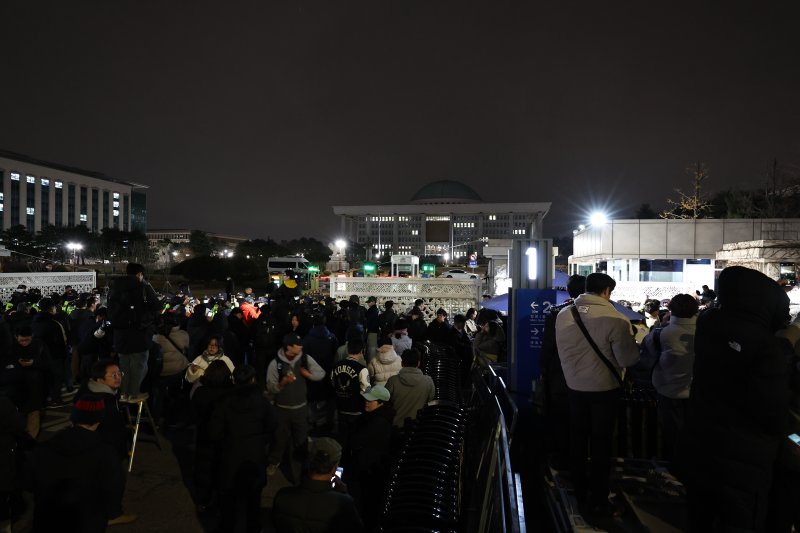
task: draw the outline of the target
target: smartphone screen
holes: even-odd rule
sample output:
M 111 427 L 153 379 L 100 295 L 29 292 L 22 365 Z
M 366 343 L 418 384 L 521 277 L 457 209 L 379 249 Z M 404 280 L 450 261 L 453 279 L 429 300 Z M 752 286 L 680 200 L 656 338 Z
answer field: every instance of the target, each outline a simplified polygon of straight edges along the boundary
M 793 433 L 788 436 L 788 438 L 794 442 L 797 446 L 800 446 L 800 435 L 796 434 L 798 433 Z

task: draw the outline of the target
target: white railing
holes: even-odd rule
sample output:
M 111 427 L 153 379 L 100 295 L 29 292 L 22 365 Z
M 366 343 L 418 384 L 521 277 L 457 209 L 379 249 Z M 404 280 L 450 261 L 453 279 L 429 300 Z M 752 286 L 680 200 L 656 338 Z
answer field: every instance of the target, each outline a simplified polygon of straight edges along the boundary
M 416 299 L 423 299 L 426 305 L 425 312 L 426 320 L 433 317 L 437 309 L 442 308 L 448 312 L 451 321 L 455 314 L 465 314 L 469 308 L 477 308 L 481 291 L 480 280 L 466 280 L 435 278 L 430 279 L 420 278 L 365 278 L 348 277 L 344 278 L 330 278 L 330 296 L 337 300 L 347 299 L 352 295 L 358 295 L 362 305 L 366 305 L 366 299 L 370 296 L 375 296 L 378 300 L 377 304 L 382 311 L 385 300 L 393 300 L 396 313 L 400 314 L 413 305 Z
M 612 295 L 612 299 L 617 300 L 624 300 L 636 304 L 643 304 L 646 299 L 667 300 L 678 294 L 687 294 L 694 295 L 696 290 L 699 288 L 696 283 L 670 282 L 632 282 L 618 281 Z
M 27 289 L 38 288 L 43 296 L 49 296 L 52 292 L 62 294 L 68 285 L 73 287 L 77 293 L 90 292 L 96 285 L 96 272 L 37 272 L 15 273 L 0 273 L 0 298 L 4 303 L 8 300 L 19 285 L 25 285 Z

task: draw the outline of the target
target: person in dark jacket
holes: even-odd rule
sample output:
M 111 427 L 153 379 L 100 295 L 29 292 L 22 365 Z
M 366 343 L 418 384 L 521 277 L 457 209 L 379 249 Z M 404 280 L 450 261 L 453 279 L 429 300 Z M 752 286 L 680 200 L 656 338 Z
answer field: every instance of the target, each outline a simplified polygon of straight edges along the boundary
M 735 265 L 724 269 L 719 276 L 718 307 L 702 313 L 697 322 L 695 341 L 695 360 L 688 415 L 681 449 L 689 508 L 691 531 L 764 531 L 768 497 L 779 446 L 786 437 L 790 400 L 788 354 L 791 350 L 790 342 L 775 335 L 787 326 L 789 318 L 789 299 L 777 283 L 760 272 Z
M 430 342 L 440 344 L 448 344 L 451 339 L 451 326 L 447 319 L 448 315 L 445 309 L 439 308 L 436 313 L 436 318 L 427 326 L 426 337 Z
M 68 364 L 67 353 L 68 339 L 67 332 L 63 326 L 55 317 L 56 307 L 53 301 L 48 298 L 43 298 L 40 302 L 40 312 L 35 315 L 31 325 L 33 336 L 41 341 L 47 348 L 49 355 L 49 384 L 50 396 L 52 405 L 61 405 L 61 387 L 68 383 Z
M 568 468 L 568 455 L 570 439 L 569 424 L 569 403 L 566 382 L 558 353 L 556 341 L 556 316 L 564 309 L 572 305 L 574 299 L 585 291 L 586 281 L 585 276 L 577 275 L 571 275 L 567 283 L 567 289 L 570 299 L 560 305 L 551 307 L 549 311 L 545 316 L 540 357 L 540 369 L 542 376 L 541 384 L 545 387 L 543 397 L 546 423 L 550 429 L 547 433 L 547 451 L 552 454 L 552 465 L 557 468 Z
M 380 332 L 380 328 L 379 313 L 377 305 L 377 298 L 371 295 L 367 300 L 367 308 L 365 314 L 365 318 L 367 349 L 365 353 L 365 362 L 368 363 L 376 356 L 378 339 Z
M 122 480 L 118 462 L 113 451 L 96 432 L 105 412 L 104 400 L 101 396 L 86 394 L 74 404 L 70 417 L 73 427 L 62 430 L 35 450 L 33 462 L 34 497 L 34 515 L 33 532 L 47 533 L 58 531 L 89 533 L 100 533 L 105 531 L 114 514 L 117 496 L 121 493 Z
M 382 500 L 390 468 L 390 449 L 394 434 L 393 425 L 395 411 L 389 403 L 391 396 L 388 390 L 380 385 L 374 385 L 361 394 L 365 402 L 364 413 L 360 418 L 357 428 L 351 438 L 350 447 L 351 451 L 350 466 L 344 473 L 344 480 L 348 486 L 348 490 L 354 499 L 367 528 L 371 530 L 378 525 Z
M 391 335 L 394 331 L 394 325 L 398 318 L 397 313 L 393 310 L 394 302 L 391 300 L 387 300 L 384 304 L 384 312 L 379 315 L 380 334 L 384 336 Z
M 325 377 L 319 381 L 309 381 L 308 386 L 309 420 L 312 432 L 318 427 L 322 429 L 332 427 L 335 410 L 335 404 L 333 400 L 333 391 L 329 378 L 334 363 L 338 343 L 336 337 L 326 326 L 326 317 L 322 314 L 314 314 L 313 319 L 313 326 L 303 340 L 304 352 L 312 356 L 319 365 L 325 372 Z
M 46 347 L 40 340 L 34 339 L 30 326 L 25 326 L 17 330 L 10 351 L 0 354 L 2 381 L 4 385 L 11 385 L 13 397 L 15 404 L 26 417 L 26 431 L 33 439 L 37 438 L 40 427 L 41 410 L 45 407 L 47 386 L 47 374 L 49 370 L 49 355 Z
M 422 312 L 419 308 L 415 307 L 411 311 L 410 316 L 410 320 L 408 324 L 408 335 L 414 343 L 420 343 L 425 341 L 427 332 L 427 326 L 422 316 Z
M 454 349 L 459 361 L 460 375 L 463 385 L 469 384 L 469 378 L 473 363 L 473 351 L 472 342 L 466 329 L 467 320 L 464 314 L 456 314 L 453 320 L 453 326 L 450 330 L 450 335 L 447 343 Z
M 255 369 L 247 364 L 236 368 L 233 374 L 235 386 L 214 410 L 208 425 L 208 436 L 218 445 L 217 482 L 222 517 L 219 532 L 235 532 L 237 524 L 244 521 L 246 532 L 261 532 L 260 517 L 261 492 L 267 482 L 266 473 L 267 460 L 265 448 L 274 434 L 276 423 L 271 404 L 265 399 L 255 380 Z
M 215 466 L 218 460 L 218 446 L 209 429 L 210 422 L 215 409 L 220 405 L 231 389 L 232 383 L 232 374 L 227 364 L 220 358 L 210 363 L 199 380 L 202 386 L 198 387 L 191 399 L 191 406 L 196 425 L 195 461 L 194 466 L 195 498 L 198 511 L 204 512 L 211 502 L 214 492 L 216 471 Z
M 125 401 L 130 399 L 135 400 L 142 397 L 140 387 L 147 373 L 149 350 L 155 330 L 155 319 L 161 309 L 161 305 L 151 285 L 144 280 L 144 267 L 136 263 L 128 263 L 126 267 L 126 276 L 115 279 L 108 297 L 109 318 L 114 326 L 114 349 L 119 355 L 120 367 L 124 375 L 121 390 L 121 398 Z
M 307 468 L 308 476 L 296 487 L 285 487 L 279 490 L 274 499 L 272 518 L 277 530 L 283 533 L 363 533 L 365 529 L 351 496 L 346 493 L 346 488 L 335 474 L 341 457 L 341 446 L 332 438 L 320 438 L 310 441 Z

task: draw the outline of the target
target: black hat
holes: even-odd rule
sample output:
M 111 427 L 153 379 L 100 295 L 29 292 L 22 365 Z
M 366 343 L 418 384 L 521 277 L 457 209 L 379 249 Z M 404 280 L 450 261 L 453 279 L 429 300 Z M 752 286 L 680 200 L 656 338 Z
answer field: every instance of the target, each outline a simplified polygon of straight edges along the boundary
M 367 298 L 367 303 L 373 302 L 377 302 L 377 298 L 375 296 L 371 296 Z
M 94 394 L 86 394 L 77 400 L 73 406 L 70 416 L 70 421 L 74 424 L 78 424 L 93 425 L 102 422 L 105 412 L 105 403 L 102 396 Z
M 287 333 L 283 338 L 283 346 L 287 346 L 296 345 L 302 346 L 303 344 L 302 338 L 295 333 Z

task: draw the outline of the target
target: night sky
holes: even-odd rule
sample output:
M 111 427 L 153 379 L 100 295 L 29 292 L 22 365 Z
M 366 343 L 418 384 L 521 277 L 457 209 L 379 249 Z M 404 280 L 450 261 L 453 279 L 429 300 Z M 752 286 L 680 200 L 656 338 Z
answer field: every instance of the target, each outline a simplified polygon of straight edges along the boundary
M 629 218 L 643 201 L 660 207 L 674 187 L 689 186 L 683 169 L 697 159 L 710 166 L 710 189 L 759 186 L 773 159 L 800 169 L 800 9 L 797 2 L 573 2 L 443 1 L 439 0 L 156 2 L 152 1 L 3 2 L 0 8 L 2 63 L 0 148 L 150 185 L 148 223 L 150 228 L 185 227 L 257 237 L 335 239 L 339 226 L 331 205 L 404 203 L 424 184 L 437 179 L 461 179 L 489 201 L 552 201 L 546 225 L 548 237 L 568 233 L 593 205 L 605 205 L 618 217 Z

